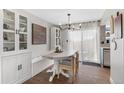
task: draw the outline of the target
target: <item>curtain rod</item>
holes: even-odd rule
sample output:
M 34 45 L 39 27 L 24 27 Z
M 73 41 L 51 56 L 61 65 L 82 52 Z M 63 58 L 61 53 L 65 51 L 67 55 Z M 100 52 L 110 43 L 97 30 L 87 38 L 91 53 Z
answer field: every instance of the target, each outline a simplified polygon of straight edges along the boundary
M 95 21 L 91 21 L 81 22 L 82 23 L 88 23 L 97 22 L 101 22 L 101 20 L 93 20 Z M 78 24 L 78 23 L 77 22 L 77 24 Z
M 88 23 L 97 22 L 101 22 L 101 20 L 96 20 L 92 21 L 89 21 L 76 23 L 70 23 L 73 24 L 79 24 Z M 63 26 L 67 25 L 69 24 L 65 24 Z

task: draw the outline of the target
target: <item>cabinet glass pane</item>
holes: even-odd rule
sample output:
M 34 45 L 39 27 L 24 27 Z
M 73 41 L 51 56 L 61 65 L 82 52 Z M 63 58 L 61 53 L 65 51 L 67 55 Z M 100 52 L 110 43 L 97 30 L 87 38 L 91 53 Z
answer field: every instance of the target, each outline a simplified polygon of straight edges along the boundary
M 20 32 L 27 32 L 27 18 L 20 15 L 19 18 L 19 22 Z
M 19 33 L 20 31 L 19 36 L 19 49 L 22 50 L 27 49 L 27 18 L 23 16 L 20 15 L 19 18 Z
M 19 46 L 20 50 L 27 49 L 27 34 L 19 34 Z
M 15 30 L 15 14 L 14 13 L 4 9 L 3 12 L 3 17 L 4 15 L 3 24 L 4 22 L 3 27 L 3 28 L 7 30 Z
M 4 52 L 9 51 L 14 51 L 15 49 L 15 43 L 10 43 L 12 42 L 8 43 L 4 43 L 3 46 L 3 50 Z
M 15 16 L 14 12 L 9 11 L 5 9 L 3 11 L 3 52 L 12 51 L 16 50 L 15 49 Z
M 7 32 L 3 32 L 3 42 L 6 43 L 14 43 L 15 41 L 15 34 L 13 33 Z
M 19 42 L 22 43 L 27 43 L 27 35 L 25 34 L 19 34 Z
M 20 50 L 28 49 L 27 48 L 27 43 L 20 43 L 20 47 L 19 45 Z
M 11 20 L 15 20 L 15 14 L 12 12 L 5 9 L 3 10 L 4 16 L 4 17 Z

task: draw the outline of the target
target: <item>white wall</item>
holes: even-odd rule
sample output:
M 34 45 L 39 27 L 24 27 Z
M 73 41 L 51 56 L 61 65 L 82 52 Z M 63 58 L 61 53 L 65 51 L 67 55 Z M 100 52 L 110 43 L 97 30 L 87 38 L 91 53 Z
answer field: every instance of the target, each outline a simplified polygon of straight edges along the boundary
M 1 76 L 2 75 L 2 71 L 1 72 L 2 68 L 1 68 L 1 64 L 2 62 L 1 62 L 1 56 L 0 56 L 0 85 L 2 80 L 1 79 L 2 79 Z M 2 43 L 0 43 L 0 53 L 2 53 Z M 2 34 L 0 34 L 0 42 L 2 42 Z M 0 9 L 0 16 L 2 16 L 2 14 Z M 2 23 L 2 19 L 0 18 L 0 23 Z M 2 31 L 2 27 L 0 26 L 0 31 Z M 1 54 L 0 54 L 1 55 Z
M 0 85 L 2 82 L 2 72 L 1 63 L 2 63 L 1 60 L 1 56 L 0 58 Z
M 110 24 L 110 19 L 109 21 L 110 16 L 114 14 L 115 15 L 118 10 L 116 9 L 106 9 L 106 10 L 103 15 L 102 17 L 101 24 L 102 25 Z

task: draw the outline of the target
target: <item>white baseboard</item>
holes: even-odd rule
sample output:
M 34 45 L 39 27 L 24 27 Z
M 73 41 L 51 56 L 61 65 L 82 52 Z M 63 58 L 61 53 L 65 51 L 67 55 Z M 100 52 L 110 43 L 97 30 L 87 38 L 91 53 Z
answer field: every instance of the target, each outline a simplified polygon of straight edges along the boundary
M 24 78 L 16 82 L 15 84 L 20 84 L 24 83 L 24 82 L 32 77 L 30 73 L 29 75 L 28 75 Z
M 111 77 L 110 75 L 110 82 L 111 84 L 115 84 L 112 78 Z

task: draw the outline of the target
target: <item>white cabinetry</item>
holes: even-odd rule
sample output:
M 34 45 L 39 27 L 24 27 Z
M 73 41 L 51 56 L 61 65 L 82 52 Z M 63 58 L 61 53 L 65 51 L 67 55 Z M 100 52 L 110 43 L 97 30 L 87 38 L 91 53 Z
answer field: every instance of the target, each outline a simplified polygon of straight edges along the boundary
M 30 53 L 26 53 L 24 54 L 20 54 L 9 56 L 2 57 L 2 83 L 7 84 L 17 83 L 21 83 L 26 80 L 30 78 L 31 76 L 31 60 L 30 56 L 31 57 Z
M 2 9 L 4 10 L 1 10 L 2 14 L 1 12 L 2 16 L 2 20 L 1 25 L 3 25 L 2 30 L 3 34 L 2 32 L 3 37 L 2 41 L 3 41 L 2 51 L 5 52 L 10 52 L 8 53 L 20 50 L 24 50 L 28 49 L 27 42 L 28 38 L 27 40 L 28 35 L 27 37 L 28 33 L 28 21 L 27 17 L 23 16 L 24 15 L 15 12 L 11 10 Z
M 51 43 L 51 50 L 55 50 L 56 46 L 60 45 L 61 47 L 61 33 L 60 29 L 56 27 L 52 27 L 51 30 L 51 41 L 50 39 Z
M 104 61 L 104 64 L 102 65 L 107 66 L 111 67 L 110 66 L 110 49 L 104 49 L 103 51 L 104 55 L 103 53 L 104 57 L 103 55 L 104 59 L 103 57 Z
M 31 76 L 31 53 L 29 47 L 29 43 L 27 42 L 30 42 L 29 36 L 29 23 L 27 15 L 22 13 L 21 14 L 19 13 L 15 10 L 10 10 L 2 9 L 4 10 L 0 10 L 0 44 L 0 80 L 1 78 L 0 83 L 21 83 L 30 78 Z
M 13 83 L 17 81 L 17 74 L 18 76 L 17 71 L 18 71 L 17 68 L 17 63 L 16 59 L 17 61 L 16 56 L 12 56 L 10 57 L 4 57 L 2 60 L 2 83 L 5 83 L 3 84 L 8 83 Z
M 28 54 L 29 53 L 25 54 L 22 54 L 18 56 L 18 82 L 16 83 L 21 83 L 26 80 L 30 78 L 31 76 L 31 57 L 30 53 Z

